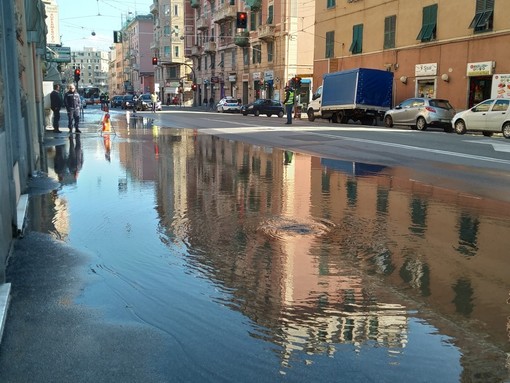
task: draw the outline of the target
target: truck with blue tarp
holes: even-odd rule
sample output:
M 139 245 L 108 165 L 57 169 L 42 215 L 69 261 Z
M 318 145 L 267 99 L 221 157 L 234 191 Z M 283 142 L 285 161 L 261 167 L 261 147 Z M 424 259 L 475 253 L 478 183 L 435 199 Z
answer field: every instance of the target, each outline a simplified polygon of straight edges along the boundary
M 328 119 L 335 123 L 347 123 L 351 120 L 360 122 L 365 125 L 373 125 L 377 118 L 382 119 L 386 110 L 390 109 L 392 104 L 393 78 L 393 72 L 368 68 L 357 68 L 353 69 L 324 74 L 323 83 L 312 96 L 312 100 L 307 109 L 308 120 L 313 122 L 315 118 Z

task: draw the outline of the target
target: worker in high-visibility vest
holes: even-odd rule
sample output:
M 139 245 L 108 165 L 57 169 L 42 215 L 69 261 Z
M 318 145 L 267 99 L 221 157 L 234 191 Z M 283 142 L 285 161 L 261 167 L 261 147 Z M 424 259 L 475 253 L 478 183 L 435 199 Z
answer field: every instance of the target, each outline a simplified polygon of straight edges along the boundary
M 284 103 L 286 111 L 287 116 L 287 120 L 286 124 L 292 124 L 292 114 L 294 106 L 295 100 L 295 92 L 293 88 L 289 86 L 288 85 L 285 89 L 286 95 L 285 93 L 285 98 Z

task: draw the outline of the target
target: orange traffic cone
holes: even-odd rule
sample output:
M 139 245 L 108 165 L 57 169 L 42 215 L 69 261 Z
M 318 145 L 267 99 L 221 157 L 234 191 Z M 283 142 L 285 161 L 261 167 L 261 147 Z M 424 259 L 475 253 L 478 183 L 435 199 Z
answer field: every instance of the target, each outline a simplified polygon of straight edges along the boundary
M 111 125 L 110 114 L 108 113 L 106 113 L 103 118 L 102 129 L 103 132 L 110 132 L 111 130 Z

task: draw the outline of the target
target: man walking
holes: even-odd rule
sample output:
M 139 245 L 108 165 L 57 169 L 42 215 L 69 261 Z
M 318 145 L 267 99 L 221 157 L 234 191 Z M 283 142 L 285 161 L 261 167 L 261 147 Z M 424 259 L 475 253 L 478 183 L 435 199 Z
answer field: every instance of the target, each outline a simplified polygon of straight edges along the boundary
M 155 113 L 156 111 L 156 106 L 158 99 L 158 97 L 155 91 L 154 90 L 151 94 L 151 100 L 152 112 Z
M 61 133 L 59 127 L 60 115 L 60 111 L 62 107 L 63 102 L 60 93 L 60 84 L 53 84 L 53 90 L 50 94 L 51 109 L 53 112 L 53 129 L 55 133 Z
M 287 118 L 287 122 L 284 124 L 292 124 L 292 114 L 294 106 L 295 98 L 295 91 L 289 86 L 288 85 L 285 89 L 286 93 L 284 103 L 286 110 Z

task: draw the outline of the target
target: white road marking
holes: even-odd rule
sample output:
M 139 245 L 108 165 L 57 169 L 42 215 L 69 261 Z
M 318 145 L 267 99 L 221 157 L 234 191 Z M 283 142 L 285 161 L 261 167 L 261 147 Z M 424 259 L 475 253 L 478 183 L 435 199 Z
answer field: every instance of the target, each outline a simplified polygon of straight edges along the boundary
M 483 156 L 448 151 L 429 148 L 423 148 L 409 145 L 356 138 L 343 137 L 322 133 L 314 132 L 308 127 L 282 126 L 274 127 L 252 126 L 245 128 L 214 128 L 201 130 L 210 134 L 220 133 L 229 134 L 242 133 L 270 131 L 284 132 L 287 131 L 305 131 L 310 134 L 330 138 L 335 140 L 339 140 L 365 143 L 396 148 L 413 151 L 417 151 L 437 154 L 455 157 L 495 163 L 510 165 L 510 160 L 500 159 Z M 328 130 L 350 130 L 375 131 L 384 132 L 384 129 L 360 127 L 344 128 L 326 128 L 320 127 L 321 131 Z M 505 144 L 495 144 L 498 145 L 505 146 Z M 405 130 L 400 132 L 406 132 Z
M 483 141 L 479 141 L 465 140 L 465 142 L 472 143 L 480 144 L 491 145 L 495 151 L 504 152 L 510 152 L 510 144 L 504 144 L 500 143 Z

